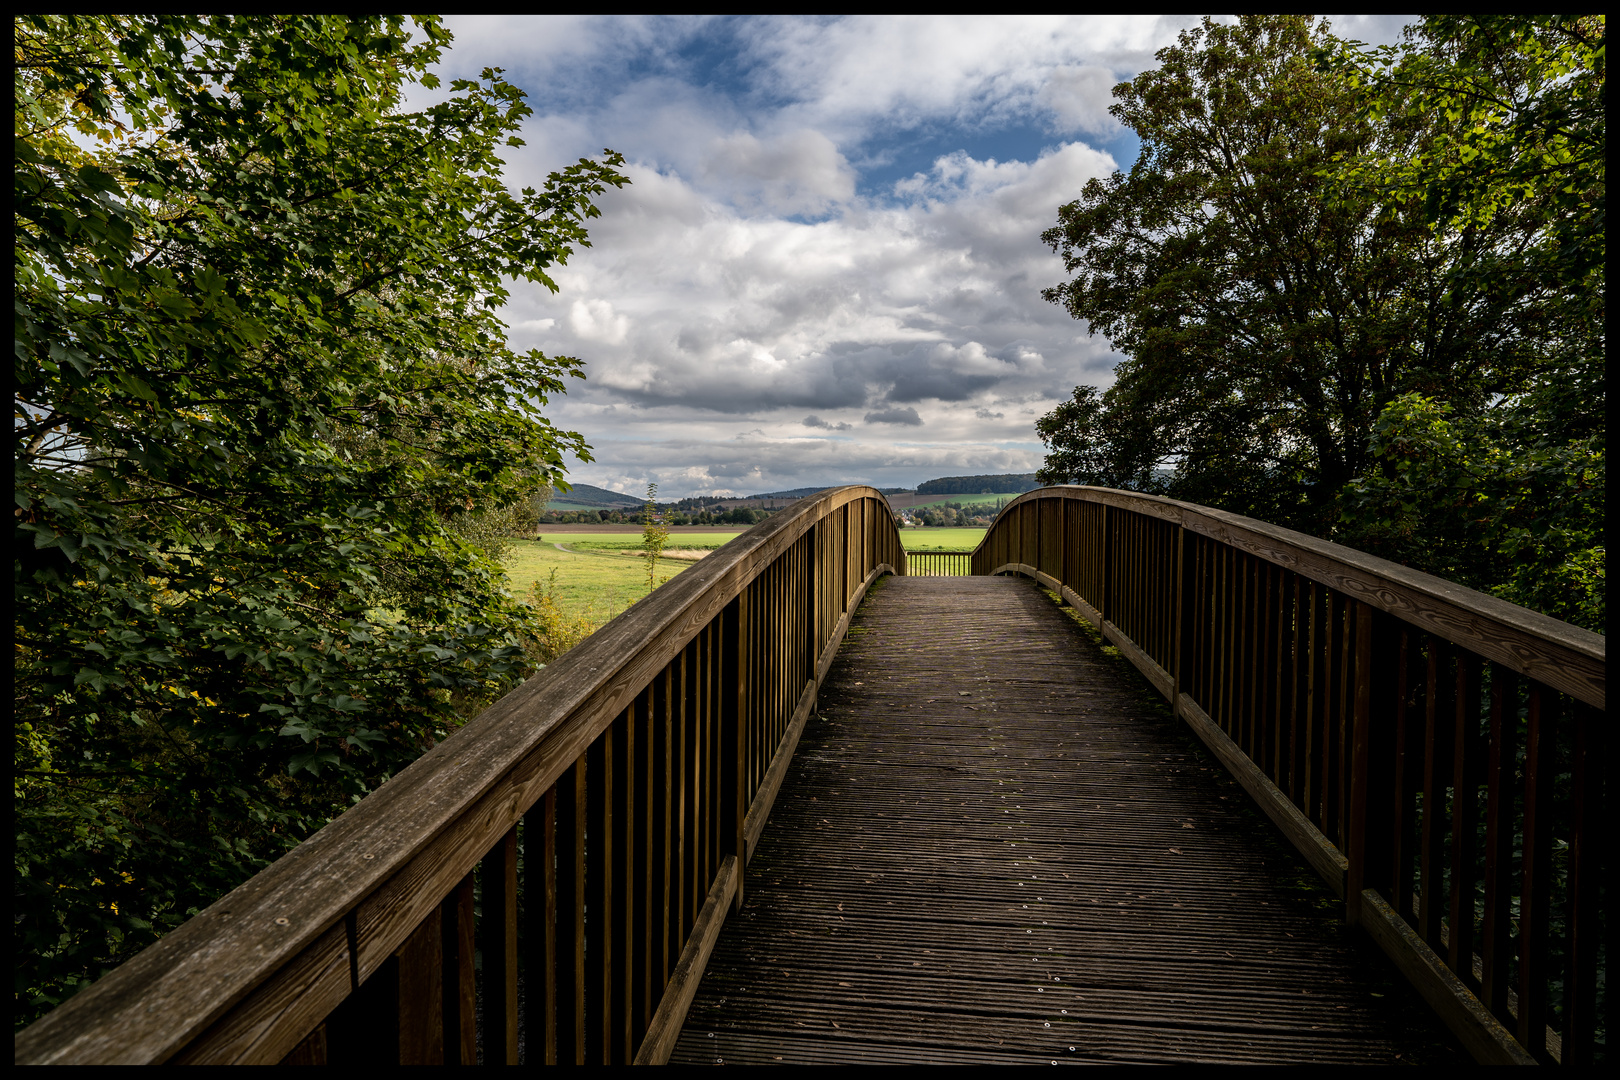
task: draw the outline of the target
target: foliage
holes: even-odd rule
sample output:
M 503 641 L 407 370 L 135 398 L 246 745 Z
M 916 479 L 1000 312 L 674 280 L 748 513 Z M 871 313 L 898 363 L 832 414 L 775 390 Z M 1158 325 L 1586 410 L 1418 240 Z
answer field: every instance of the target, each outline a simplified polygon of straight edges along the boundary
M 1471 245 L 1436 236 L 1419 215 L 1325 176 L 1335 161 L 1379 152 L 1394 135 L 1370 121 L 1355 86 L 1312 63 L 1312 52 L 1332 45 L 1323 25 L 1296 16 L 1250 17 L 1228 27 L 1209 20 L 1157 55 L 1161 65 L 1116 88 L 1113 114 L 1142 138 L 1142 155 L 1129 174 L 1091 181 L 1044 236 L 1074 276 L 1045 293 L 1126 354 L 1106 394 L 1084 388 L 1038 427 L 1052 454 L 1039 475 L 1044 482 L 1080 481 L 1166 493 L 1322 533 L 1331 531 L 1340 491 L 1369 467 L 1372 423 L 1391 400 L 1410 392 L 1442 397 L 1468 413 L 1522 384 L 1555 320 L 1556 289 L 1529 273 L 1494 278 L 1491 289 L 1456 289 L 1480 252 L 1524 249 L 1535 237 L 1534 215 L 1510 213 L 1491 218 Z
M 546 272 L 584 242 L 594 197 L 623 181 L 615 154 L 553 174 L 540 190 L 508 191 L 499 160 L 529 109 L 493 69 L 420 112 L 403 109 L 408 86 L 438 87 L 429 68 L 450 40 L 437 21 L 380 17 L 27 16 L 16 18 L 14 188 L 15 418 L 16 1022 L 25 1022 L 302 839 L 524 674 L 529 609 L 506 594 L 502 572 L 467 517 L 501 513 L 559 474 L 564 453 L 587 453 L 578 435 L 553 429 L 538 412 L 581 362 L 509 350 L 496 313 L 513 278 L 555 287 Z
M 1034 474 L 989 474 L 938 478 L 924 482 L 916 488 L 916 495 L 943 494 L 1020 494 L 1041 486 Z
M 1046 236 L 1076 277 L 1046 292 L 1127 354 L 1107 392 L 1085 386 L 1036 425 L 1050 452 L 1040 476 L 1159 492 L 1254 515 L 1330 537 L 1603 630 L 1605 426 L 1605 206 L 1604 18 L 1600 16 L 1432 16 L 1398 48 L 1363 51 L 1296 17 L 1246 18 L 1233 28 L 1208 23 L 1158 55 L 1163 65 L 1116 89 L 1115 115 L 1143 136 L 1143 156 L 1129 175 L 1091 182 Z
M 1374 192 L 1391 203 L 1418 208 L 1437 234 L 1471 245 L 1499 218 L 1517 216 L 1538 223 L 1532 241 L 1520 249 L 1482 251 L 1452 289 L 1492 289 L 1497 281 L 1533 277 L 1558 289 L 1560 310 L 1525 381 L 1475 412 L 1417 395 L 1395 399 L 1376 422 L 1372 447 L 1378 466 L 1352 484 L 1340 527 L 1346 539 L 1361 547 L 1464 582 L 1602 633 L 1605 626 L 1606 331 L 1606 160 L 1603 16 L 1431 16 L 1403 49 L 1339 50 L 1322 59 L 1360 89 L 1369 111 L 1397 130 L 1413 132 L 1407 153 L 1346 160 L 1339 169 L 1339 182 Z
M 649 596 L 658 583 L 656 577 L 657 565 L 667 543 L 669 535 L 669 529 L 659 512 L 656 502 L 657 484 L 649 483 L 646 501 L 643 511 L 642 553 L 646 568 L 648 591 Z
M 533 628 L 528 650 L 531 658 L 539 667 L 549 664 L 593 633 L 597 627 L 589 618 L 566 610 L 559 601 L 556 578 L 558 568 L 552 567 L 546 582 L 534 582 L 531 591 L 534 613 Z

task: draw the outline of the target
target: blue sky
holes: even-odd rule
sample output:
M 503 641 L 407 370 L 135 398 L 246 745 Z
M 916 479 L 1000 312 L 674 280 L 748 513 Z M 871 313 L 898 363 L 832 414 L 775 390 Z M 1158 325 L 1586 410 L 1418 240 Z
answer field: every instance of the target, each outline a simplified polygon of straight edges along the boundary
M 608 146 L 627 156 L 632 185 L 605 198 L 592 243 L 557 274 L 560 294 L 520 284 L 505 312 L 513 345 L 584 358 L 588 377 L 547 409 L 554 423 L 584 433 L 596 460 L 571 466 L 570 479 L 637 493 L 657 481 L 662 495 L 734 494 L 846 482 L 909 485 L 943 474 L 1033 471 L 1043 455 L 1032 424 L 1080 383 L 1107 385 L 1117 354 L 1038 294 L 1062 278 L 1061 262 L 1038 239 L 1088 179 L 1131 165 L 1138 144 L 1107 115 L 1111 86 L 1138 73 L 1195 18 L 1154 16 L 765 18 L 447 16 L 455 41 L 439 67 L 445 77 L 475 77 L 484 66 L 502 66 L 535 110 L 507 167 L 514 187 Z M 1332 17 L 1336 32 L 1377 44 L 1395 40 L 1406 17 Z

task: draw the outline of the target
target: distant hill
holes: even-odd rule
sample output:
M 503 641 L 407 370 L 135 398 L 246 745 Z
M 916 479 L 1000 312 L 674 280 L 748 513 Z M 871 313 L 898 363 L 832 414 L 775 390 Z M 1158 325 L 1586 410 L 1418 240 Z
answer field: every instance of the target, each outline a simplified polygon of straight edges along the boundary
M 747 499 L 781 499 L 785 498 L 798 499 L 815 493 L 833 485 L 824 485 L 817 487 L 803 487 L 768 493 L 749 495 Z
M 1041 487 L 1033 474 L 989 474 L 938 478 L 921 483 L 916 490 L 918 495 L 978 494 L 985 492 L 1000 494 L 1022 493 Z
M 636 507 L 643 505 L 644 499 L 582 483 L 574 483 L 569 491 L 557 491 L 551 501 L 551 505 L 566 504 L 581 506 L 609 508 Z

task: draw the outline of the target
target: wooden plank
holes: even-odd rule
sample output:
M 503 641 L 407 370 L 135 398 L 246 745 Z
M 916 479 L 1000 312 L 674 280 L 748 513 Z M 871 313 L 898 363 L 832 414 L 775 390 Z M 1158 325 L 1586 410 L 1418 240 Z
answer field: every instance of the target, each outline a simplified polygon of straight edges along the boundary
M 517 936 L 517 829 L 509 829 L 481 861 L 480 874 L 483 891 L 483 912 L 478 934 L 483 964 L 482 977 L 484 1033 L 483 1045 L 485 1064 L 518 1064 Z
M 435 908 L 423 923 L 404 943 L 397 954 L 399 974 L 398 999 L 398 1062 L 402 1065 L 443 1065 L 444 1061 L 442 910 Z
M 1081 499 L 1175 523 L 1310 578 L 1602 710 L 1606 708 L 1606 639 L 1600 635 L 1431 575 L 1336 544 L 1264 522 L 1189 503 L 1105 488 L 1061 486 L 1026 493 L 1009 505 L 980 545 L 988 544 L 1010 512 L 1045 498 Z
M 284 1058 L 352 992 L 351 957 L 346 929 L 341 923 L 327 930 L 292 961 L 279 969 L 258 994 L 238 1005 L 198 1036 L 194 1043 L 173 1056 L 174 1064 L 276 1064 Z M 139 1058 L 111 1056 L 105 1059 L 113 1063 L 134 1063 Z M 73 1046 L 62 1048 L 70 1054 Z
M 739 860 L 731 854 L 724 858 L 656 1012 L 633 1062 L 639 1065 L 666 1063 L 679 1035 L 722 926 L 730 909 L 740 872 Z
M 1189 696 L 1183 695 L 1179 703 L 1178 713 L 1289 840 L 1339 897 L 1344 898 L 1348 860 L 1287 797 L 1241 750 Z
M 477 1063 L 477 1040 L 475 947 L 476 937 L 475 914 L 475 880 L 470 872 L 441 904 L 441 946 L 443 981 L 441 1012 L 443 1024 L 444 1065 L 472 1065 Z
M 728 921 L 714 949 L 671 1064 L 916 1063 L 1063 1060 L 1260 1062 L 1430 1061 L 1451 1042 L 1420 1006 L 1396 1007 L 1332 958 L 1360 955 L 1355 943 L 1319 909 L 1329 890 L 1313 883 L 1289 901 L 1278 887 L 1298 863 L 1254 818 L 1214 761 L 1145 703 L 1140 678 L 1087 643 L 1068 618 L 1028 583 L 1003 578 L 900 578 L 869 600 L 821 695 L 754 859 L 746 917 Z M 1423 1031 L 1419 1050 L 1394 1029 Z
M 1361 924 L 1480 1064 L 1538 1064 L 1440 958 L 1374 889 L 1365 890 L 1360 904 Z
M 771 808 L 794 753 L 804 726 L 815 707 L 817 686 L 814 682 L 807 682 L 787 728 L 754 797 L 743 816 L 743 843 L 744 861 L 751 857 L 768 820 Z
M 487 817 L 466 845 L 483 851 L 518 820 L 639 692 L 762 570 L 820 519 L 861 498 L 883 499 L 875 489 L 855 486 L 823 491 L 770 518 L 678 577 L 498 702 L 285 857 L 15 1037 L 18 1062 L 165 1061 L 328 931 L 491 795 L 505 808 Z M 384 917 L 362 926 L 361 960 L 371 969 L 391 955 L 437 899 L 428 899 L 401 918 Z M 877 526 L 893 532 L 892 518 L 879 514 Z M 312 1024 L 282 1050 L 290 1050 Z M 438 877 L 455 878 L 453 866 Z

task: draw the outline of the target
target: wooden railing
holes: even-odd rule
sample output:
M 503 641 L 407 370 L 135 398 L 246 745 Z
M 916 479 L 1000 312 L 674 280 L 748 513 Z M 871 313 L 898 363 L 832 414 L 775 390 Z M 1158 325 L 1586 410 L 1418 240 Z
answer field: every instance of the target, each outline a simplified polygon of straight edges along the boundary
M 907 556 L 907 574 L 915 576 L 968 576 L 972 575 L 971 562 L 971 552 L 919 551 L 908 551 Z
M 974 574 L 1021 573 L 1055 589 L 1141 670 L 1345 901 L 1346 918 L 1365 927 L 1480 1061 L 1590 1063 L 1608 1012 L 1598 984 L 1613 942 L 1605 835 L 1613 808 L 1613 749 L 1606 744 L 1606 640 L 1601 636 L 1452 583 L 1297 532 L 1204 507 L 1109 489 L 1061 486 L 1027 493 L 1005 509 L 973 555 Z
M 18 1063 L 517 1063 L 520 1024 L 528 1063 L 662 1062 L 669 1055 L 726 912 L 742 902 L 743 873 L 831 659 L 867 586 L 882 572 L 904 573 L 905 561 L 889 506 L 873 488 L 844 486 L 802 500 L 737 538 L 654 593 L 518 688 L 285 857 L 16 1036 Z

